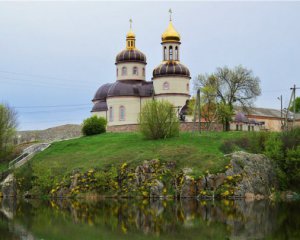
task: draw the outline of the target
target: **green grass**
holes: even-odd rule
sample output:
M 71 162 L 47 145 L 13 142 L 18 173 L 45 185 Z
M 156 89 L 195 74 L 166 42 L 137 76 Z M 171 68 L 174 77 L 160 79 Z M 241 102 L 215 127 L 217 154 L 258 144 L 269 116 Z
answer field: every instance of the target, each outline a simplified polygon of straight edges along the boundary
M 6 162 L 2 163 L 1 161 L 0 163 L 0 173 L 6 171 L 8 168 L 8 163 Z
M 110 133 L 53 143 L 51 147 L 35 156 L 31 161 L 33 169 L 37 174 L 43 174 L 44 170 L 50 172 L 57 177 L 61 175 L 66 175 L 75 169 L 80 169 L 82 172 L 92 168 L 104 168 L 113 164 L 118 165 L 126 162 L 132 166 L 136 166 L 145 160 L 158 159 L 163 162 L 168 161 L 176 161 L 176 165 L 181 168 L 186 167 L 192 168 L 197 175 L 208 169 L 218 171 L 224 167 L 226 163 L 220 150 L 219 147 L 225 139 L 238 137 L 246 133 L 238 132 L 211 132 L 202 134 L 182 133 L 178 137 L 160 140 L 145 140 L 141 134 L 137 133 Z

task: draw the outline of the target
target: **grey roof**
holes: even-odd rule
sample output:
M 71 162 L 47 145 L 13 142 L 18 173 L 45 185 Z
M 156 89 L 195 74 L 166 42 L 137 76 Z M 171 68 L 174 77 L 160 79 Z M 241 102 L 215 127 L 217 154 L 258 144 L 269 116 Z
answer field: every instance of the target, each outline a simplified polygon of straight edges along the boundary
M 101 101 L 95 103 L 91 111 L 92 112 L 106 111 L 108 110 L 107 103 L 105 100 L 101 100 Z
M 141 50 L 136 49 L 130 50 L 126 49 L 122 51 L 116 56 L 116 64 L 123 62 L 140 62 L 146 64 L 146 58 L 145 54 L 140 51 Z
M 124 96 L 131 96 L 144 97 L 148 97 L 152 96 L 153 92 L 153 83 L 139 80 L 120 80 L 112 84 L 108 91 L 107 97 Z
M 97 91 L 93 100 L 91 101 L 96 102 L 92 108 L 92 112 L 107 111 L 107 103 L 106 101 L 107 97 L 126 96 L 146 97 L 150 97 L 152 96 L 154 92 L 153 87 L 153 82 L 150 82 L 138 80 L 122 80 L 118 81 L 114 82 L 116 83 L 111 83 L 102 85 Z
M 242 107 L 236 106 L 235 105 L 234 110 L 235 113 L 240 112 L 245 112 L 246 115 L 252 115 L 265 117 L 280 118 L 281 116 L 281 111 L 276 109 L 262 108 L 258 108 L 256 107 L 250 108 L 248 112 L 243 111 Z M 284 116 L 284 113 L 283 114 Z
M 190 73 L 188 68 L 182 64 L 174 61 L 175 62 L 166 62 L 162 63 L 153 70 L 153 78 L 168 76 L 181 76 L 190 77 Z

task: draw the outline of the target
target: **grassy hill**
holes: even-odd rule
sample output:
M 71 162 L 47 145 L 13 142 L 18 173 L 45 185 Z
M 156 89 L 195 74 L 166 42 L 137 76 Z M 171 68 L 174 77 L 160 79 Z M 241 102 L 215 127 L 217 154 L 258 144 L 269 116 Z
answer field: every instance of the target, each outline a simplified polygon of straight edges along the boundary
M 98 168 L 103 169 L 109 166 L 114 165 L 118 166 L 125 162 L 134 167 L 140 164 L 145 160 L 158 159 L 163 162 L 168 161 L 175 161 L 177 167 L 183 168 L 186 167 L 193 169 L 194 174 L 200 174 L 208 169 L 211 171 L 218 171 L 223 168 L 227 163 L 223 156 L 224 154 L 218 149 L 225 139 L 234 138 L 238 137 L 246 133 L 238 132 L 210 132 L 201 134 L 181 133 L 179 137 L 169 139 L 157 140 L 145 140 L 141 134 L 137 133 L 109 133 L 88 137 L 83 137 L 76 139 L 53 143 L 51 147 L 35 156 L 31 161 L 31 167 L 34 175 L 39 178 L 46 176 L 55 176 L 58 180 L 69 174 L 75 169 L 83 172 L 93 168 Z

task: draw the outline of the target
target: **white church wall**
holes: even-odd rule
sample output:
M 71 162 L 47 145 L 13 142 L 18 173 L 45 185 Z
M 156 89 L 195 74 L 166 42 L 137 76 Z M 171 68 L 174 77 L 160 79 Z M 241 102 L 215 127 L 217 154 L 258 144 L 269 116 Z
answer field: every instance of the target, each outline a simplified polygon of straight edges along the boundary
M 143 100 L 138 97 L 132 97 L 128 96 L 130 97 L 115 97 L 107 98 L 108 112 L 107 116 L 108 120 L 108 126 L 120 125 L 127 124 L 137 124 L 138 120 L 137 120 L 139 115 L 140 109 L 141 104 L 142 106 L 142 101 Z M 124 120 L 121 119 L 120 112 L 120 108 L 122 105 L 125 109 L 125 114 Z M 110 109 L 112 106 L 112 113 L 113 117 L 111 119 L 110 114 Z
M 145 80 L 146 78 L 146 65 L 141 63 L 135 62 L 128 62 L 126 63 L 121 63 L 117 64 L 116 68 L 117 74 L 117 80 Z M 122 68 L 125 67 L 126 67 L 127 70 L 125 71 L 127 72 L 124 76 L 122 73 Z M 134 74 L 133 69 L 135 67 L 137 67 L 137 74 Z
M 170 76 L 168 77 L 161 77 L 153 79 L 153 83 L 154 89 L 155 94 L 176 93 L 185 94 L 189 95 L 189 86 L 190 78 L 186 77 L 178 77 Z M 168 83 L 168 87 L 167 87 L 165 83 Z
M 188 100 L 189 98 L 188 96 L 180 95 L 159 95 L 154 97 L 156 98 L 154 99 L 160 100 L 164 100 L 168 101 L 176 107 L 180 107 L 180 108 L 184 106 L 186 102 L 187 98 Z
M 106 118 L 104 119 L 108 120 L 107 117 L 107 112 L 105 111 L 101 111 L 99 112 L 93 112 L 92 115 L 97 115 L 95 116 Z

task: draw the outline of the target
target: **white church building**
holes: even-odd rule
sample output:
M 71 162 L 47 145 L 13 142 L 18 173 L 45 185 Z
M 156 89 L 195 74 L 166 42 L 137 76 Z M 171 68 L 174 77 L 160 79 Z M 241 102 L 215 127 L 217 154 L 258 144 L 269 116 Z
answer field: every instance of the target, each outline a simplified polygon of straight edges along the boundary
M 137 125 L 139 114 L 144 103 L 153 99 L 162 100 L 166 100 L 173 104 L 179 111 L 190 97 L 189 89 L 190 75 L 189 69 L 180 62 L 181 50 L 180 34 L 175 30 L 171 18 L 169 24 L 161 37 L 162 53 L 162 62 L 154 69 L 151 81 L 146 81 L 145 77 L 147 61 L 145 54 L 136 48 L 136 39 L 130 25 L 130 29 L 126 36 L 126 48 L 117 54 L 115 62 L 116 68 L 116 81 L 113 83 L 108 83 L 101 86 L 97 91 L 92 101 L 94 105 L 91 112 L 99 116 L 106 118 L 108 123 L 108 127 L 121 126 Z

